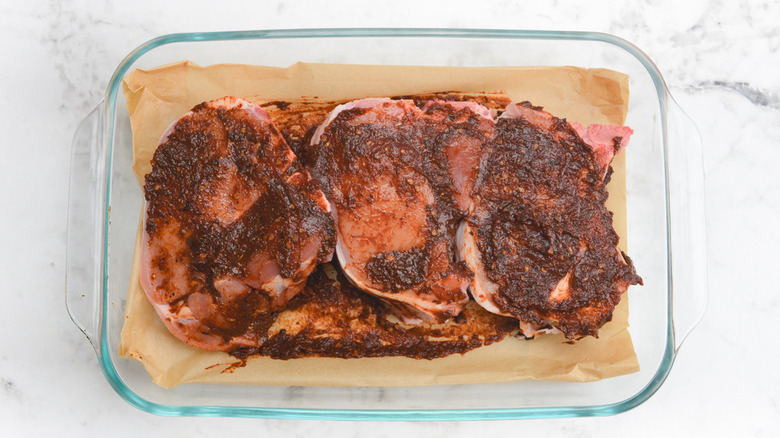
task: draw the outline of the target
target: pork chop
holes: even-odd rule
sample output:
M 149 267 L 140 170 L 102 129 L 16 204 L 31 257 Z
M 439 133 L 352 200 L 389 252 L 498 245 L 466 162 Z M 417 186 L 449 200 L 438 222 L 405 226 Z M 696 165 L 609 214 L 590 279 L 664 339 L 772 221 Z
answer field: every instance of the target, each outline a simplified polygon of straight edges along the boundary
M 237 357 L 244 358 L 258 355 L 281 359 L 318 356 L 350 358 L 394 356 L 404 356 L 420 359 L 431 359 L 458 353 L 462 354 L 473 349 L 499 341 L 517 332 L 515 320 L 489 313 L 472 301 L 466 304 L 460 316 L 443 323 L 427 322 L 411 326 L 397 324 L 380 298 L 364 292 L 351 284 L 333 263 L 320 264 L 311 277 L 303 291 L 291 300 L 283 311 L 275 314 L 267 323 L 267 341 L 259 347 L 242 348 L 230 353 Z
M 330 260 L 336 240 L 328 202 L 262 109 L 242 99 L 228 97 L 198 105 L 171 125 L 162 137 L 152 160 L 152 170 L 146 177 L 144 188 L 146 204 L 141 262 L 141 283 L 149 299 L 167 327 L 177 337 L 194 346 L 211 350 L 230 350 L 240 346 L 252 346 L 262 342 L 263 332 L 255 330 L 258 316 L 280 309 L 302 289 L 308 276 L 320 262 Z
M 455 235 L 458 223 L 469 207 L 468 197 L 459 194 L 472 188 L 474 176 L 466 167 L 476 162 L 486 137 L 492 135 L 492 123 L 487 109 L 475 111 L 476 104 L 448 105 L 442 102 L 433 103 L 422 110 L 411 101 L 377 98 L 357 100 L 337 107 L 314 133 L 311 143 L 312 150 L 307 155 L 312 174 L 320 183 L 331 204 L 338 237 L 336 252 L 340 263 L 348 278 L 363 290 L 388 300 L 406 322 L 442 321 L 459 314 L 468 299 L 467 288 L 472 275 L 462 263 L 456 262 Z M 450 160 L 459 164 L 450 167 Z
M 610 175 L 609 164 L 616 153 L 627 144 L 631 132 L 630 128 L 605 125 L 593 125 L 587 128 L 567 122 L 525 102 L 510 105 L 497 121 L 495 138 L 474 192 L 474 210 L 460 227 L 458 235 L 459 254 L 475 275 L 470 291 L 477 302 L 490 312 L 518 318 L 523 333 L 528 337 L 553 329 L 561 330 L 568 339 L 577 339 L 587 335 L 596 336 L 600 327 L 611 319 L 613 309 L 629 286 L 641 283 L 629 258 L 617 248 L 618 238 L 612 226 L 612 216 L 605 206 L 608 195 L 605 187 Z

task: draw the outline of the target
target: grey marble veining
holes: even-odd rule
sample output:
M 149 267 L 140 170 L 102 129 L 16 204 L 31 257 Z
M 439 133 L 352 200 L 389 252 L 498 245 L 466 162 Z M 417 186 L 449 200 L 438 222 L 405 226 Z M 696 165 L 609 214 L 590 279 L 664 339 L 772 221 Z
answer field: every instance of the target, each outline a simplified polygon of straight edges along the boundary
M 686 91 L 690 93 L 701 92 L 706 92 L 715 89 L 720 89 L 736 93 L 744 97 L 750 102 L 755 105 L 765 107 L 772 109 L 780 109 L 780 99 L 775 92 L 768 90 L 760 89 L 753 87 L 748 82 L 731 82 L 715 80 L 713 81 L 704 81 L 686 88 Z
M 406 435 L 440 437 L 531 434 L 542 436 L 780 436 L 780 382 L 774 323 L 780 315 L 780 289 L 770 280 L 779 262 L 780 176 L 775 168 L 780 159 L 780 3 L 768 0 L 739 1 L 673 0 L 626 2 L 616 0 L 535 2 L 499 1 L 489 2 L 397 0 L 367 3 L 355 0 L 191 3 L 183 0 L 121 2 L 42 0 L 0 3 L 0 50 L 5 58 L 0 70 L 0 98 L 3 159 L 0 163 L 1 204 L 0 261 L 4 282 L 0 312 L 0 422 L 9 436 L 99 436 L 251 434 L 260 435 L 378 437 Z M 704 144 L 710 296 L 707 315 L 683 346 L 668 380 L 650 400 L 635 409 L 615 417 L 502 422 L 428 423 L 364 423 L 206 418 L 164 418 L 143 413 L 124 402 L 106 383 L 91 347 L 64 312 L 65 230 L 70 144 L 77 123 L 98 103 L 117 64 L 136 46 L 158 35 L 177 32 L 305 27 L 458 27 L 575 30 L 613 33 L 635 44 L 655 61 L 680 105 L 697 122 Z

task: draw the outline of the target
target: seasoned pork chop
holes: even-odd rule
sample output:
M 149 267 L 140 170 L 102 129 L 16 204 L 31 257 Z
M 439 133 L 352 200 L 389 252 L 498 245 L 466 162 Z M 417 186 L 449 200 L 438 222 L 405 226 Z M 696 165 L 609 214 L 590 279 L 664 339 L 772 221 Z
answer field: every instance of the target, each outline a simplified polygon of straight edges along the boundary
M 146 203 L 141 269 L 141 283 L 147 295 L 169 330 L 177 337 L 192 345 L 209 350 L 230 350 L 240 346 L 258 345 L 265 333 L 255 330 L 257 316 L 280 309 L 303 287 L 308 276 L 320 262 L 330 260 L 335 242 L 335 232 L 328 202 L 261 108 L 239 98 L 227 97 L 198 105 L 173 124 L 162 137 L 152 160 L 152 171 L 147 175 L 144 188 Z
M 443 323 L 425 322 L 410 327 L 395 323 L 382 300 L 355 287 L 330 262 L 320 265 L 311 276 L 304 290 L 289 302 L 284 310 L 274 314 L 265 322 L 267 341 L 259 347 L 242 348 L 231 353 L 240 358 L 260 355 L 280 359 L 320 356 L 349 358 L 366 357 L 405 356 L 420 359 L 431 359 L 458 353 L 462 354 L 473 349 L 499 341 L 517 332 L 516 320 L 489 313 L 472 301 L 468 302 L 457 319 L 451 319 Z
M 337 256 L 346 274 L 357 286 L 390 302 L 407 322 L 419 320 L 445 320 L 460 313 L 468 298 L 466 290 L 472 276 L 464 265 L 455 261 L 455 232 L 459 221 L 469 207 L 468 196 L 460 196 L 460 192 L 470 191 L 474 175 L 466 167 L 478 162 L 482 144 L 493 133 L 489 111 L 475 104 L 451 105 L 436 101 L 422 110 L 409 100 L 364 99 L 338 106 L 312 136 L 312 151 L 307 154 L 312 174 L 320 183 L 331 204 L 338 237 Z M 454 168 L 449 165 L 451 159 L 457 164 Z
M 475 190 L 473 212 L 459 229 L 458 242 L 460 256 L 476 275 L 470 289 L 476 301 L 490 312 L 519 318 L 521 330 L 528 337 L 552 328 L 561 330 L 570 340 L 597 334 L 599 328 L 611 319 L 612 311 L 630 284 L 642 284 L 629 258 L 617 248 L 618 237 L 612 226 L 612 216 L 604 204 L 608 196 L 605 186 L 610 176 L 609 165 L 613 156 L 626 144 L 631 133 L 630 128 L 604 125 L 595 125 L 585 128 L 557 118 L 527 103 L 510 105 L 497 122 L 495 138 Z

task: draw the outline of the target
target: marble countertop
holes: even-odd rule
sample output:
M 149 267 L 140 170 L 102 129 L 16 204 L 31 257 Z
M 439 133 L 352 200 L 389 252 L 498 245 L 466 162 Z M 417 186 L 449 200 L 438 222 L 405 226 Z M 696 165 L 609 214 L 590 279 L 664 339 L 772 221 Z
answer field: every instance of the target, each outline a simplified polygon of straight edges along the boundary
M 772 280 L 779 261 L 780 230 L 771 224 L 780 222 L 780 124 L 780 3 L 768 0 L 683 2 L 672 0 L 632 2 L 610 1 L 493 2 L 395 0 L 374 2 L 344 1 L 191 2 L 182 0 L 121 2 L 40 0 L 27 2 L 4 2 L 0 8 L 0 43 L 4 62 L 0 69 L 1 185 L 0 264 L 5 282 L 0 310 L 0 421 L 7 436 L 29 436 L 232 435 L 241 433 L 307 436 L 467 436 L 523 434 L 534 436 L 694 436 L 780 436 L 780 350 L 773 334 L 780 314 L 780 288 Z M 136 46 L 156 36 L 177 32 L 285 28 L 295 27 L 436 27 L 583 30 L 612 33 L 636 44 L 656 62 L 678 102 L 699 126 L 703 138 L 706 187 L 709 278 L 709 307 L 703 320 L 686 341 L 665 384 L 646 403 L 614 417 L 520 421 L 382 424 L 378 423 L 158 417 L 138 410 L 119 398 L 103 377 L 91 346 L 71 322 L 65 310 L 65 269 L 68 168 L 74 128 L 100 99 L 117 64 Z

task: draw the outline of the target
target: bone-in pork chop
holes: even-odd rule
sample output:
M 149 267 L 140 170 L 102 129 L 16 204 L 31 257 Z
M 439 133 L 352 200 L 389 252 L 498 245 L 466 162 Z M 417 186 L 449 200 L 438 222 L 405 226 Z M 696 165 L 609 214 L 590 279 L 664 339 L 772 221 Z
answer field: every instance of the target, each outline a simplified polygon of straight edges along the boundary
M 455 234 L 458 223 L 470 206 L 469 197 L 460 194 L 471 190 L 475 176 L 465 167 L 477 163 L 486 137 L 492 135 L 492 121 L 488 110 L 475 104 L 447 104 L 436 101 L 422 110 L 410 100 L 364 99 L 338 106 L 312 136 L 312 149 L 307 155 L 312 174 L 320 183 L 331 204 L 338 237 L 337 256 L 347 276 L 360 288 L 384 299 L 397 310 L 405 321 L 429 320 L 442 321 L 460 313 L 468 298 L 466 290 L 472 275 L 462 263 L 456 262 Z M 455 167 L 450 166 L 450 159 L 458 163 Z
M 262 109 L 239 98 L 227 97 L 198 105 L 173 124 L 162 137 L 152 161 L 152 171 L 147 175 L 144 188 L 146 203 L 141 269 L 141 283 L 149 299 L 168 328 L 175 336 L 197 347 L 213 350 L 228 350 L 262 343 L 265 332 L 260 321 L 267 314 L 281 308 L 302 289 L 308 276 L 320 262 L 330 260 L 336 237 L 328 202 Z
M 569 340 L 597 334 L 599 328 L 608 321 L 623 292 L 632 284 L 641 284 L 630 259 L 617 248 L 618 238 L 612 226 L 612 216 L 605 206 L 608 195 L 605 187 L 610 175 L 609 164 L 613 157 L 627 142 L 632 130 L 625 127 L 598 125 L 584 128 L 578 124 L 571 124 L 527 103 L 510 105 L 497 121 L 495 138 L 491 142 L 491 150 L 483 168 L 474 195 L 475 209 L 459 230 L 459 253 L 476 275 L 470 290 L 475 300 L 489 311 L 518 318 L 523 332 L 528 338 L 548 329 L 559 329 Z
M 311 276 L 303 291 L 291 300 L 283 311 L 272 315 L 267 327 L 267 341 L 258 347 L 242 348 L 231 353 L 240 358 L 259 355 L 282 359 L 314 356 L 352 358 L 363 357 L 402 356 L 430 359 L 467 351 L 499 341 L 517 332 L 516 320 L 496 315 L 486 311 L 472 301 L 467 303 L 460 315 L 443 323 L 425 322 L 410 327 L 392 322 L 388 310 L 380 298 L 364 292 L 351 284 L 332 262 L 320 265 Z

